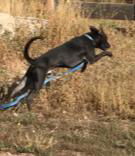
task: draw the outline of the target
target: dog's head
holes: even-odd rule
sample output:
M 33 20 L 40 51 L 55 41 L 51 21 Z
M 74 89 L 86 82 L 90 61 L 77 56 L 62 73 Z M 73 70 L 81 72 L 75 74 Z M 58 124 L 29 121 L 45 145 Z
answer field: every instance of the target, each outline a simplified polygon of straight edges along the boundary
M 110 44 L 109 44 L 107 36 L 103 30 L 103 29 L 101 26 L 100 29 L 98 29 L 92 26 L 90 26 L 90 33 L 89 33 L 92 38 L 94 39 L 93 43 L 96 49 L 97 48 L 98 48 L 105 51 L 106 50 L 109 48 L 110 48 Z

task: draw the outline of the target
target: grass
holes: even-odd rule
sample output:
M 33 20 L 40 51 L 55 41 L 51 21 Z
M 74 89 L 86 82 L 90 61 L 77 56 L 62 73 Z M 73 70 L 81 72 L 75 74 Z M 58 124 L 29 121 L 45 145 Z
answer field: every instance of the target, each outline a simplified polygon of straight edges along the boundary
M 135 95 L 134 97 L 135 87 L 134 81 L 135 73 L 135 52 L 134 54 L 135 47 L 134 42 L 135 38 L 134 34 L 135 30 L 135 23 L 131 21 L 91 20 L 81 17 L 77 9 L 61 4 L 54 14 L 47 14 L 46 17 L 49 21 L 48 26 L 41 29 L 41 34 L 45 37 L 44 41 L 38 41 L 34 43 L 31 49 L 31 53 L 33 57 L 39 56 L 42 52 L 52 48 L 66 41 L 75 36 L 79 35 L 88 31 L 89 25 L 99 26 L 101 23 L 109 37 L 109 41 L 112 45 L 111 50 L 114 56 L 112 59 L 108 58 L 104 58 L 95 64 L 88 67 L 86 72 L 82 74 L 78 72 L 70 75 L 52 83 L 51 87 L 48 90 L 42 89 L 32 103 L 33 109 L 31 113 L 27 112 L 26 105 L 22 105 L 16 114 L 13 110 L 8 110 L 0 113 L 0 151 L 9 151 L 13 153 L 32 153 L 33 155 L 46 156 L 64 156 L 72 155 L 91 156 L 106 156 L 110 155 L 121 156 L 119 155 L 127 156 L 135 154 L 135 125 L 134 121 L 135 117 Z M 22 27 L 16 33 L 16 38 L 12 41 L 8 41 L 7 37 L 0 39 L 0 79 L 1 85 L 11 83 L 17 76 L 22 77 L 27 68 L 27 63 L 23 61 L 22 50 L 25 43 L 32 36 L 27 29 Z M 122 27 L 126 28 L 126 32 L 124 34 L 121 32 L 116 30 L 117 27 Z
M 16 4 L 16 0 L 5 0 L 7 1 L 0 0 L 1 5 L 0 6 L 0 11 L 3 12 L 9 13 L 14 16 L 34 16 L 32 15 L 39 17 L 47 16 L 46 15 L 46 6 L 45 8 L 46 3 L 41 0 L 32 0 L 28 2 L 27 0 L 18 0 Z M 125 0 L 81 0 L 79 1 L 94 2 L 103 2 L 118 3 L 122 3 L 127 1 Z M 71 2 L 74 1 L 73 2 L 76 0 L 70 0 Z
M 81 0 L 79 1 L 92 2 L 104 2 L 117 3 L 127 3 L 127 1 L 125 0 Z
M 134 123 L 127 120 L 120 120 L 116 118 L 105 118 L 103 117 L 99 119 L 97 118 L 81 119 L 76 118 L 72 119 L 61 114 L 61 117 L 63 116 L 63 118 L 50 118 L 46 119 L 46 116 L 39 114 L 34 113 L 34 119 L 32 114 L 23 113 L 17 116 L 9 115 L 8 116 L 6 112 L 6 121 L 4 117 L 1 120 L 5 122 L 1 123 L 1 133 L 0 150 L 4 151 L 8 151 L 22 153 L 33 153 L 36 155 L 48 155 L 46 156 L 54 155 L 58 156 L 63 155 L 67 155 L 71 154 L 76 155 L 86 155 L 102 156 L 100 155 L 108 156 L 108 154 L 113 156 L 114 155 L 118 156 L 121 155 L 127 156 L 128 155 L 135 155 L 134 147 L 135 147 L 134 143 L 135 135 L 134 133 L 135 127 Z M 27 124 L 25 123 L 28 119 Z

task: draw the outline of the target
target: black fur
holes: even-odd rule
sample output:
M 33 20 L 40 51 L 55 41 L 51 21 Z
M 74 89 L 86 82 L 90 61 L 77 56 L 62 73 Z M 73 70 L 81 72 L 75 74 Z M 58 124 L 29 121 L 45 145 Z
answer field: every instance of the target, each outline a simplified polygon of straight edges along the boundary
M 44 54 L 39 57 L 35 59 L 30 58 L 28 52 L 31 44 L 34 40 L 39 39 L 43 39 L 40 37 L 35 37 L 30 40 L 26 45 L 24 49 L 24 56 L 27 61 L 31 64 L 23 78 L 21 82 L 23 84 L 21 89 L 19 89 L 15 88 L 11 94 L 12 97 L 16 96 L 18 93 L 21 94 L 29 90 L 29 97 L 36 91 L 37 91 L 41 89 L 46 76 L 48 71 L 57 67 L 72 68 L 83 61 L 84 65 L 81 71 L 84 72 L 86 68 L 88 63 L 91 64 L 95 63 L 97 61 L 102 58 L 102 57 L 107 56 L 111 57 L 113 53 L 105 51 L 110 47 L 110 45 L 107 40 L 107 36 L 106 35 L 102 29 L 98 30 L 98 29 L 94 27 L 90 27 L 90 31 L 91 32 L 85 33 L 93 38 L 93 40 L 91 40 L 85 36 L 85 34 L 82 35 L 74 38 L 59 46 L 55 48 L 50 50 Z M 104 51 L 99 54 L 97 56 L 95 52 L 96 47 Z

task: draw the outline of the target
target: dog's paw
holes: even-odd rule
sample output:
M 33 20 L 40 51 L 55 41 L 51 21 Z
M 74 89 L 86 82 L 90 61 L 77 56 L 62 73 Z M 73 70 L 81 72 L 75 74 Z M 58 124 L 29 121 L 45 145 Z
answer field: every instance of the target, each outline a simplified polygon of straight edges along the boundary
M 112 57 L 114 55 L 110 52 L 107 51 L 105 52 L 107 56 Z

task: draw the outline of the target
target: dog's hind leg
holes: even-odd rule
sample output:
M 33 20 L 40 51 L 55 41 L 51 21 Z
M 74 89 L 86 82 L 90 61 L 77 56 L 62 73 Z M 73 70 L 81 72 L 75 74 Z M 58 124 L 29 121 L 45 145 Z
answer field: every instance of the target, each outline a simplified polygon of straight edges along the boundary
M 25 99 L 28 110 L 31 111 L 32 107 L 31 106 L 32 100 L 33 102 L 33 97 L 36 93 L 36 91 L 34 90 L 30 90 L 30 91 L 27 98 Z
M 31 105 L 34 95 L 42 88 L 45 78 L 47 74 L 48 69 L 47 71 L 46 69 L 46 73 L 43 68 L 39 68 L 39 67 L 34 70 L 34 75 L 31 75 L 37 78 L 32 82 L 32 88 L 31 88 L 28 96 L 27 97 L 27 104 L 28 110 L 31 110 Z
M 18 85 L 13 89 L 11 93 L 9 93 L 10 95 L 8 96 L 13 97 L 18 93 L 25 87 L 27 79 L 27 77 L 24 77 Z

